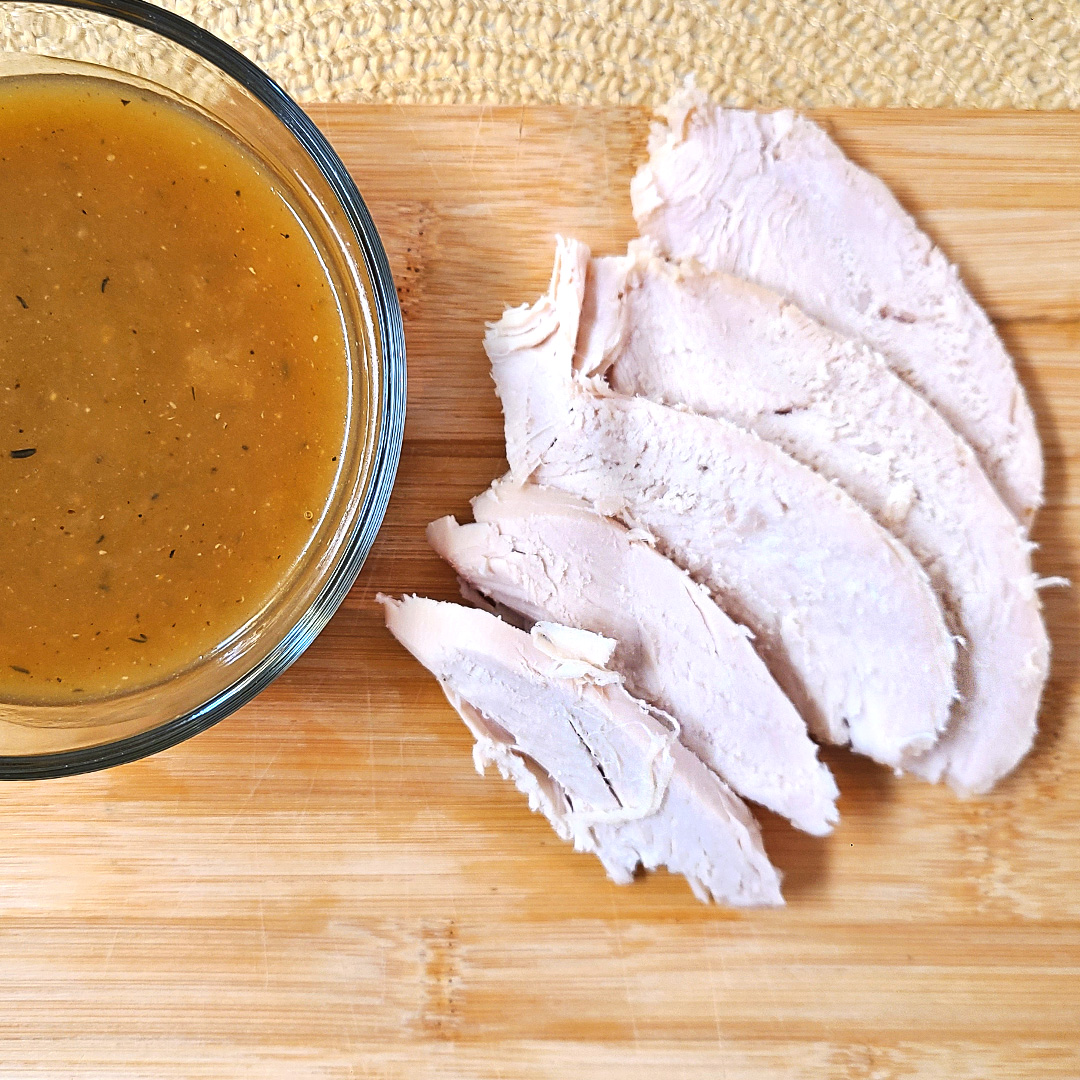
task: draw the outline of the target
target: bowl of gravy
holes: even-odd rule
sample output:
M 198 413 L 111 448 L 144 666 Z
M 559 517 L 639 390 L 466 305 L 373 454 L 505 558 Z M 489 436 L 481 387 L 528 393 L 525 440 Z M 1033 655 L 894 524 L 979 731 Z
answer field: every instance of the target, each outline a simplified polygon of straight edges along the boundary
M 311 643 L 348 592 L 375 538 L 393 484 L 404 421 L 405 359 L 401 319 L 386 256 L 362 199 L 344 166 L 310 120 L 264 73 L 226 45 L 179 17 L 136 1 L 42 3 L 0 2 L 0 542 L 0 779 L 45 777 L 105 767 L 161 750 L 214 724 L 263 689 Z

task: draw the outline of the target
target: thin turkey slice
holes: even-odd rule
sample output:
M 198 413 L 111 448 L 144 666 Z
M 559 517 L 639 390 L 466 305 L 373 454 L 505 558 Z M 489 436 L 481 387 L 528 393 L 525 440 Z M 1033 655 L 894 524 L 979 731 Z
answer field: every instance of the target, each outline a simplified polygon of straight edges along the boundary
M 1047 674 L 1049 651 L 1025 532 L 995 492 L 970 448 L 926 401 L 889 370 L 879 353 L 829 330 L 778 295 L 731 276 L 707 272 L 696 265 L 675 266 L 651 255 L 648 245 L 635 242 L 625 258 L 592 260 L 583 310 L 578 363 L 586 373 L 605 373 L 614 389 L 728 419 L 760 435 L 842 487 L 912 551 L 926 569 L 966 643 L 957 660 L 960 695 L 949 730 L 926 759 L 910 762 L 910 770 L 935 780 L 944 775 L 958 790 L 983 792 L 1014 767 L 1032 745 L 1041 691 Z
M 650 157 L 630 185 L 638 228 L 672 258 L 695 258 L 711 269 L 733 273 L 781 293 L 833 329 L 862 339 L 880 351 L 898 374 L 921 392 L 972 446 L 1007 505 L 1026 526 L 1042 502 L 1042 456 L 1033 416 L 1010 358 L 989 319 L 964 286 L 957 271 L 880 180 L 848 160 L 819 126 L 788 111 L 766 114 L 716 107 L 696 90 L 680 92 L 665 110 L 667 126 L 655 126 L 649 145 Z
M 926 576 L 910 554 L 840 489 L 771 444 L 733 424 L 613 393 L 599 381 L 574 376 L 573 359 L 589 254 L 585 245 L 559 240 L 551 287 L 536 304 L 509 310 L 484 339 L 504 413 L 508 461 L 515 479 L 548 485 L 589 500 L 598 510 L 649 531 L 665 553 L 709 588 L 730 617 L 752 629 L 759 654 L 816 734 L 898 768 L 929 749 L 946 725 L 953 696 L 955 646 Z
M 480 773 L 491 762 L 529 797 L 530 807 L 545 814 L 560 837 L 598 856 L 614 882 L 629 883 L 638 864 L 685 874 L 696 896 L 739 906 L 781 906 L 779 876 L 764 852 L 758 827 L 742 802 L 678 740 L 670 722 L 627 693 L 616 675 L 603 667 L 614 643 L 592 633 L 541 622 L 528 634 L 481 610 L 414 597 L 396 600 L 380 596 L 390 631 L 434 676 L 477 740 L 473 755 Z
M 573 496 L 553 489 L 502 481 L 472 501 L 475 523 L 460 525 L 450 516 L 428 525 L 428 542 L 471 586 L 503 608 L 521 612 L 532 620 L 557 622 L 597 633 L 618 642 L 609 666 L 622 675 L 629 692 L 670 714 L 680 724 L 680 740 L 739 794 L 780 813 L 811 834 L 825 835 L 836 821 L 837 786 L 808 737 L 805 724 L 751 647 L 746 630 L 728 619 L 702 587 L 645 541 Z

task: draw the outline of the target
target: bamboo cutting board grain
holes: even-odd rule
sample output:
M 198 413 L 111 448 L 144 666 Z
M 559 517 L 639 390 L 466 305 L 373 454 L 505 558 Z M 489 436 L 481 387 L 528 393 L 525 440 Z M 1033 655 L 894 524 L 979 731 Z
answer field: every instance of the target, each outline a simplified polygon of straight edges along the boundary
M 623 889 L 610 884 L 595 859 L 573 854 L 507 783 L 474 775 L 468 735 L 431 678 L 386 634 L 372 598 L 377 590 L 455 597 L 453 577 L 425 547 L 423 526 L 442 513 L 467 514 L 468 500 L 504 468 L 499 412 L 481 347 L 482 323 L 545 288 L 556 230 L 583 238 L 599 253 L 617 253 L 633 233 L 626 184 L 643 153 L 648 118 L 634 110 L 376 108 L 323 106 L 312 111 L 356 177 L 384 237 L 399 285 L 410 355 L 409 415 L 400 476 L 385 527 L 361 579 L 323 636 L 276 686 L 214 730 L 160 756 L 95 776 L 0 787 L 0 1075 L 6 1077 L 499 1078 L 938 1080 L 1080 1077 L 1080 644 L 1075 593 L 1060 588 L 1043 594 L 1056 653 L 1036 750 L 990 798 L 967 802 L 836 751 L 825 752 L 842 788 L 842 825 L 824 841 L 801 835 L 766 814 L 766 846 L 786 876 L 787 910 L 739 914 L 698 904 L 683 881 L 660 872 Z M 957 262 L 1014 352 L 1047 449 L 1048 501 L 1036 528 L 1039 572 L 1080 578 L 1080 115 L 842 112 L 822 114 L 845 149 L 884 177 Z

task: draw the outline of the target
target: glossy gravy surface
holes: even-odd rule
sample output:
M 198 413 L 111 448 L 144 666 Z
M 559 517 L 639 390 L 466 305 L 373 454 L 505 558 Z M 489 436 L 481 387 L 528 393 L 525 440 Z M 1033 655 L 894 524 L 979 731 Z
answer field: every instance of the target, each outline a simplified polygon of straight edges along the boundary
M 347 426 L 350 375 L 336 294 L 302 225 L 259 161 L 211 123 L 163 99 L 106 81 L 45 76 L 0 81 L 0 701 L 65 704 L 154 683 L 186 667 L 241 628 L 271 599 L 310 542 L 332 489 Z

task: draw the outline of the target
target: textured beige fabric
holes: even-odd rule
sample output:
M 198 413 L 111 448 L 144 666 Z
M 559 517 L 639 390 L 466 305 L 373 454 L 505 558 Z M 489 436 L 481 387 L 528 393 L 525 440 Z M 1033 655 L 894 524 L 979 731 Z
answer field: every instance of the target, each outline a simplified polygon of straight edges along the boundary
M 163 5 L 193 19 L 241 49 L 302 101 L 440 102 L 659 103 L 685 74 L 694 73 L 699 86 L 729 104 L 765 106 L 928 106 L 1080 108 L 1080 0 L 929 0 L 923 3 L 900 0 L 710 0 L 556 0 L 162 0 Z

